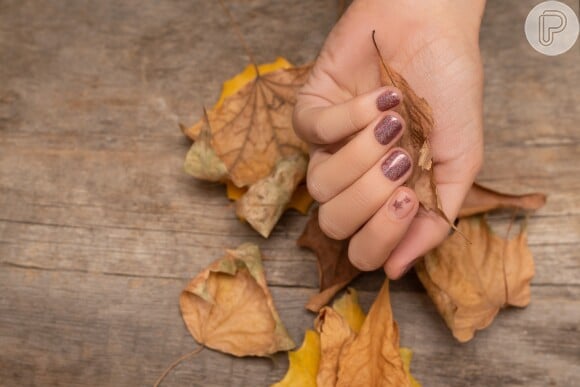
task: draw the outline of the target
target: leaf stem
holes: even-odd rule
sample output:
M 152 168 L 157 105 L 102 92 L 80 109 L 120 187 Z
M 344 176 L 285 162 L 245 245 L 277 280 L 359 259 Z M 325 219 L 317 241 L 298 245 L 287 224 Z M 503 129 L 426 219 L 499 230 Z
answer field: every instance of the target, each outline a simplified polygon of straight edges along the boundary
M 199 346 L 199 347 L 192 351 L 182 356 L 169 365 L 163 372 L 159 378 L 157 380 L 154 385 L 154 387 L 159 387 L 162 382 L 167 375 L 179 364 L 187 359 L 196 355 L 204 349 L 204 346 Z
M 249 47 L 244 38 L 238 23 L 237 22 L 223 0 L 218 0 L 224 12 L 228 17 L 230 21 L 233 31 L 244 50 L 254 68 L 256 72 L 257 79 L 260 76 L 258 67 L 255 59 Z

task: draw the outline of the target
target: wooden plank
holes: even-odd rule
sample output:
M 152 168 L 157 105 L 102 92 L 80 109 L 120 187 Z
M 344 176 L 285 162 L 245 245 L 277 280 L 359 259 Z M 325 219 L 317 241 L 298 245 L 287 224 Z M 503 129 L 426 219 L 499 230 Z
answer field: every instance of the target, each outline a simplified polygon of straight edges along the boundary
M 150 385 L 171 360 L 195 348 L 179 316 L 177 298 L 186 281 L 175 279 L 150 278 L 144 279 L 125 276 L 58 272 L 3 267 L 0 273 L 1 308 L 0 325 L 0 380 L 10 381 L 8 385 Z M 455 343 L 424 292 L 394 289 L 393 294 L 394 315 L 400 324 L 402 344 L 413 348 L 415 356 L 412 368 L 417 377 L 428 386 L 501 385 L 524 385 L 528 386 L 573 385 L 580 370 L 580 355 L 576 342 L 570 339 L 577 334 L 577 322 L 580 317 L 580 289 L 576 287 L 541 286 L 534 288 L 533 303 L 527 309 L 503 311 L 489 330 L 478 333 L 473 341 L 464 345 Z M 286 367 L 284 355 L 276 356 L 274 360 L 238 359 L 204 350 L 196 359 L 184 362 L 167 380 L 166 386 L 198 385 L 211 386 L 267 385 L 283 375 Z M 286 323 L 293 338 L 298 342 L 302 340 L 304 330 L 311 327 L 314 315 L 305 311 L 302 306 L 313 289 L 273 287 L 272 291 L 282 318 Z M 366 310 L 376 295 L 376 289 L 361 292 L 361 302 Z
M 178 131 L 178 122 L 189 124 L 199 118 L 202 106 L 214 103 L 222 81 L 240 71 L 248 62 L 217 2 L 177 0 L 170 2 L 4 1 L 0 6 L 0 51 L 4 52 L 0 73 L 0 385 L 150 385 L 168 363 L 194 346 L 179 317 L 176 298 L 188 279 L 228 248 L 248 240 L 259 243 L 266 257 L 265 265 L 276 303 L 293 337 L 299 342 L 313 317 L 301 308 L 318 283 L 314 256 L 294 245 L 306 219 L 292 212 L 285 215 L 268 241 L 237 221 L 220 185 L 196 182 L 181 171 L 188 143 Z M 521 24 L 535 2 L 489 0 L 480 40 L 485 66 L 486 161 L 479 179 L 495 188 L 510 192 L 542 191 L 549 195 L 548 205 L 529 221 L 529 238 L 537 265 L 530 308 L 504 312 L 490 329 L 465 346 L 454 343 L 414 276 L 392 284 L 395 315 L 401 324 L 402 342 L 415 350 L 414 372 L 426 386 L 519 386 L 574 385 L 580 374 L 580 349 L 578 341 L 580 266 L 580 164 L 576 163 L 580 142 L 577 127 L 580 97 L 570 86 L 580 83 L 577 50 L 552 59 L 534 52 L 523 37 Z M 313 60 L 335 17 L 335 1 L 300 2 L 249 0 L 230 4 L 259 63 L 282 55 L 299 64 Z M 272 361 L 232 358 L 207 351 L 175 370 L 166 385 L 266 385 L 283 375 L 286 365 L 283 354 Z M 368 307 L 383 277 L 373 272 L 354 281 Z M 490 220 L 498 230 L 504 230 L 510 215 L 499 215 Z M 577 11 L 577 3 L 566 1 Z

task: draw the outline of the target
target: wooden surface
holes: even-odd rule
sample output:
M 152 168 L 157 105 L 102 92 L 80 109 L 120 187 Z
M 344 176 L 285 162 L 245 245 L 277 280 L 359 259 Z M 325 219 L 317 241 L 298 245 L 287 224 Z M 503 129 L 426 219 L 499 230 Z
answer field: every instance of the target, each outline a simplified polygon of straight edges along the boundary
M 143 1 L 38 1 L 0 0 L 0 386 L 150 386 L 172 360 L 197 347 L 180 320 L 177 296 L 189 279 L 224 251 L 247 240 L 259 243 L 267 257 L 265 265 L 275 302 L 294 339 L 299 343 L 314 317 L 302 308 L 318 284 L 314 256 L 294 244 L 307 218 L 287 212 L 269 240 L 264 240 L 247 226 L 238 222 L 221 186 L 195 181 L 181 170 L 188 143 L 178 131 L 178 122 L 190 124 L 200 116 L 202 104 L 211 105 L 217 97 L 221 81 L 239 72 L 247 61 L 216 1 L 203 0 Z M 529 222 L 529 239 L 537 264 L 532 303 L 527 309 L 503 311 L 488 330 L 478 333 L 472 342 L 462 345 L 454 341 L 413 275 L 393 284 L 394 315 L 400 324 L 402 343 L 416 351 L 411 369 L 424 386 L 573 386 L 580 380 L 580 143 L 579 119 L 580 51 L 578 44 L 567 54 L 553 58 L 540 55 L 529 46 L 523 34 L 523 20 L 536 1 L 489 0 L 481 40 L 485 64 L 486 161 L 479 181 L 511 192 L 542 191 L 549 195 L 548 204 Z M 242 0 L 229 3 L 260 63 L 282 55 L 297 64 L 312 60 L 336 17 L 336 1 Z M 181 364 L 166 380 L 164 386 L 264 386 L 280 378 L 286 370 L 285 354 L 273 359 L 238 359 L 205 350 L 194 359 Z M 379 287 L 381 275 L 375 272 L 355 281 L 367 308 Z M 493 224 L 506 224 L 506 217 L 498 216 Z

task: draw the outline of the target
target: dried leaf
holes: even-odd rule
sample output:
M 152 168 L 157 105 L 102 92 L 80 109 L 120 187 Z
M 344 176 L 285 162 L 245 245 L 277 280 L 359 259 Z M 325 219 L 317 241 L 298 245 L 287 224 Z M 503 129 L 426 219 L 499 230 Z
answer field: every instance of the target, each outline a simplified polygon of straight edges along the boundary
M 355 338 L 355 334 L 349 325 L 348 321 L 332 308 L 328 307 L 324 307 L 320 311 L 315 321 L 315 327 L 320 336 L 321 359 L 316 380 L 318 387 L 333 387 L 336 385 L 338 372 L 339 360 L 344 346 Z
M 365 320 L 365 315 L 359 303 L 357 291 L 353 288 L 348 288 L 346 292 L 338 299 L 333 304 L 332 308 L 346 320 L 353 331 L 358 334 Z
M 421 387 L 421 385 L 413 376 L 410 371 L 410 365 L 412 361 L 413 355 L 413 351 L 408 348 L 401 347 L 399 352 L 401 356 L 404 366 L 405 371 L 408 375 L 411 387 Z
M 289 362 L 289 368 L 284 378 L 279 382 L 272 385 L 271 387 L 317 387 L 316 381 L 316 377 L 319 367 L 321 353 L 320 348 L 320 340 L 319 335 L 314 331 L 307 329 L 302 346 L 297 350 L 288 352 Z
M 247 221 L 256 230 L 263 236 L 267 238 L 289 203 L 292 195 L 300 181 L 304 179 L 306 173 L 307 163 L 307 159 L 305 155 L 301 154 L 297 154 L 288 158 L 278 161 L 271 175 L 252 184 L 246 193 L 237 201 L 236 214 L 242 219 Z
M 227 170 L 225 165 L 219 158 L 211 146 L 210 142 L 211 138 L 210 130 L 205 120 L 203 120 L 197 140 L 192 145 L 186 156 L 184 166 L 184 170 L 189 174 L 199 179 L 220 182 L 224 181 L 227 177 Z
M 318 265 L 320 292 L 311 297 L 306 308 L 312 311 L 317 312 L 332 299 L 332 297 L 351 282 L 354 278 L 360 274 L 360 271 L 351 264 L 348 258 L 348 240 L 339 241 L 330 238 L 325 235 L 320 228 L 318 220 L 318 209 L 315 209 L 307 223 L 303 232 L 297 241 L 298 246 L 308 248 L 316 254 Z
M 459 223 L 458 229 L 471 243 L 456 233 L 451 236 L 415 266 L 418 275 L 441 315 L 457 340 L 464 342 L 473 338 L 474 331 L 487 328 L 501 308 L 509 305 L 525 307 L 530 302 L 530 283 L 534 273 L 533 257 L 527 245 L 527 238 L 524 226 L 516 238 L 508 241 L 493 233 L 483 217 L 476 217 L 463 218 Z
M 292 113 L 296 100 L 296 90 L 303 85 L 310 70 L 310 66 L 282 69 L 264 74 L 257 74 L 253 65 L 254 78 L 235 93 L 223 98 L 214 109 L 208 111 L 208 120 L 212 135 L 211 144 L 219 158 L 223 161 L 234 184 L 240 187 L 248 186 L 269 175 L 278 160 L 297 154 L 307 154 L 307 145 L 295 135 L 292 125 Z
M 389 284 L 386 279 L 368 314 L 357 337 L 351 342 L 345 344 L 339 360 L 339 371 L 337 381 L 337 387 L 344 386 L 363 386 L 367 387 L 382 386 L 410 386 L 409 378 L 405 372 L 403 363 L 399 353 L 399 336 L 397 324 L 393 319 L 389 295 Z
M 262 235 L 267 237 L 286 208 L 295 208 L 305 214 L 313 200 L 304 188 L 295 194 L 296 189 L 304 178 L 306 168 L 301 160 L 307 157 L 307 145 L 296 136 L 292 127 L 292 114 L 297 89 L 305 82 L 311 65 L 293 68 L 284 58 L 278 58 L 275 62 L 258 66 L 250 65 L 241 73 L 224 83 L 219 100 L 213 108 L 205 111 L 204 119 L 189 128 L 182 128 L 182 132 L 195 141 L 187 155 L 185 165 L 186 171 L 197 178 L 228 183 L 228 197 L 235 199 L 245 197 L 237 206 L 237 214 L 242 220 L 246 220 Z M 279 188 L 276 184 L 283 182 L 283 187 Z M 291 164 L 282 160 L 293 160 Z M 283 177 L 291 177 L 287 182 Z
M 189 331 L 198 342 L 208 347 L 237 356 L 265 356 L 276 352 L 293 348 L 294 344 L 282 323 L 274 306 L 272 298 L 265 279 L 259 247 L 250 243 L 244 243 L 234 250 L 226 250 L 226 255 L 214 262 L 190 282 L 182 292 L 180 298 L 180 305 L 182 316 Z
M 399 107 L 399 112 L 406 122 L 407 128 L 399 141 L 398 145 L 407 151 L 411 157 L 414 165 L 411 177 L 407 180 L 406 185 L 414 190 L 422 206 L 427 210 L 435 212 L 446 220 L 451 226 L 452 224 L 442 209 L 434 180 L 432 167 L 433 163 L 429 138 L 434 126 L 434 121 L 432 115 L 432 110 L 427 101 L 417 95 L 402 75 L 398 73 L 384 61 L 376 44 L 373 31 L 373 41 L 381 63 L 380 72 L 381 85 L 395 86 L 400 89 L 404 96 L 403 101 Z
M 306 215 L 310 207 L 313 202 L 313 199 L 308 192 L 306 185 L 302 182 L 296 189 L 287 205 L 286 209 L 293 209 L 297 210 L 300 214 Z M 248 188 L 240 188 L 236 186 L 229 180 L 226 182 L 227 194 L 228 199 L 235 201 L 239 199 L 247 192 Z
M 514 195 L 501 193 L 485 187 L 475 182 L 470 189 L 463 203 L 459 213 L 459 217 L 466 217 L 472 215 L 488 212 L 493 210 L 507 208 L 525 210 L 536 210 L 544 206 L 546 202 L 546 195 L 539 193 L 534 193 L 522 195 Z

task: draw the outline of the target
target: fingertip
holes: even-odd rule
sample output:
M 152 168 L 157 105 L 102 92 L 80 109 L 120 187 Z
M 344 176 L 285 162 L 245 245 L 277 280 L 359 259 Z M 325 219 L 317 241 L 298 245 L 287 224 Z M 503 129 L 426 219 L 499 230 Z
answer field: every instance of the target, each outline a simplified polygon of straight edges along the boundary
M 386 86 L 379 89 L 378 94 L 376 98 L 376 106 L 379 111 L 383 112 L 392 109 L 396 107 L 402 102 L 403 98 L 403 94 L 398 88 L 390 86 Z

